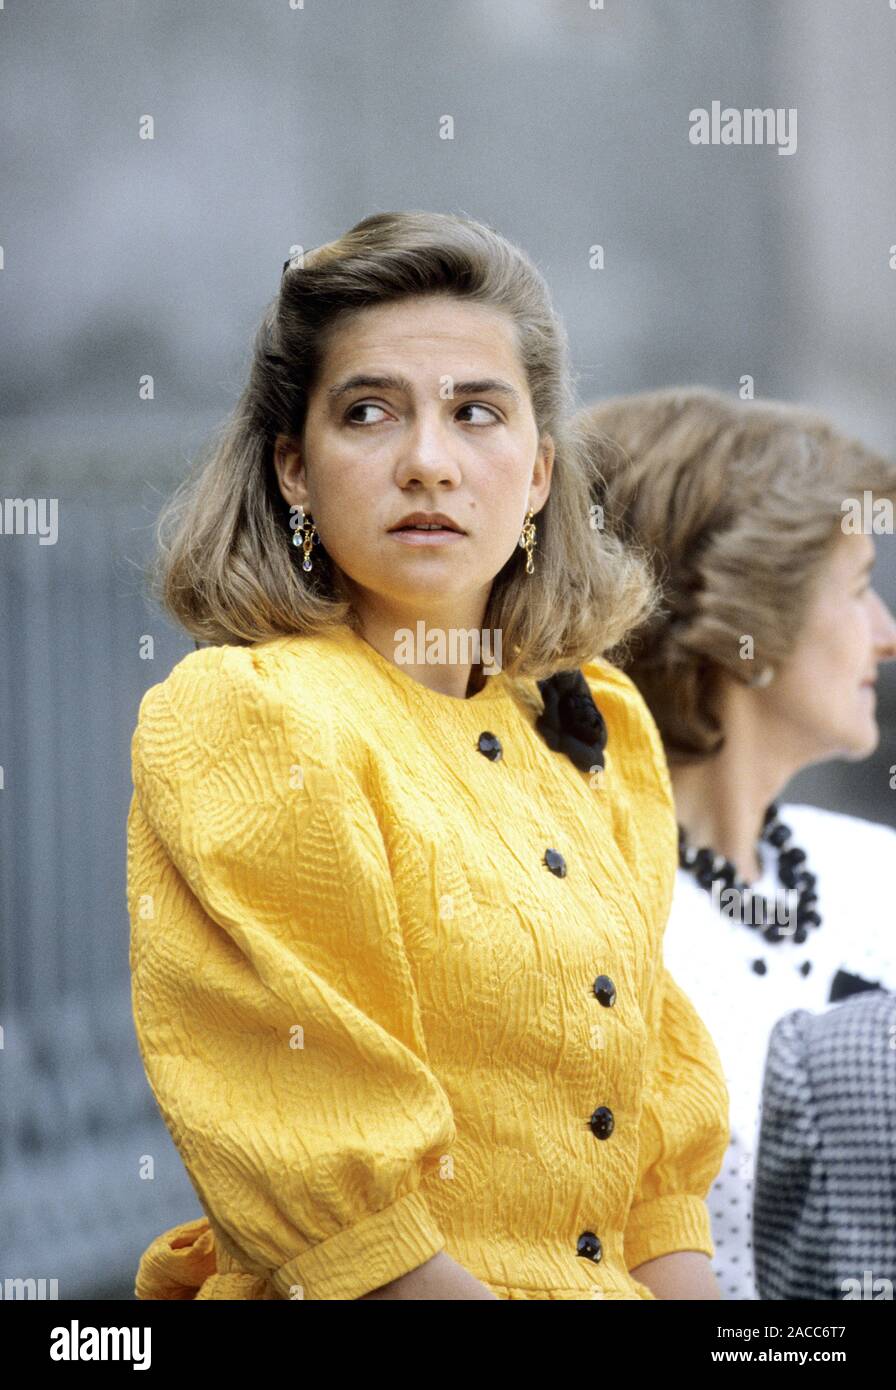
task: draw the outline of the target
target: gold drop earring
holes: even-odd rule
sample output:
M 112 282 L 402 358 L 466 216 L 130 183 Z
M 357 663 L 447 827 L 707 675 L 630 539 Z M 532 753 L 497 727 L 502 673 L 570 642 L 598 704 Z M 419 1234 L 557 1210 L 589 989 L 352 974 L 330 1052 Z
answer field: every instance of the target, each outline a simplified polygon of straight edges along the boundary
M 534 561 L 532 552 L 536 544 L 536 528 L 533 518 L 535 509 L 530 509 L 527 515 L 519 541 L 520 547 L 525 549 L 527 554 L 526 565 L 526 573 L 531 575 L 534 571 Z
M 310 513 L 299 507 L 299 525 L 294 531 L 292 539 L 293 545 L 303 547 L 304 556 L 302 564 L 303 570 L 307 572 L 312 569 L 311 551 L 313 543 L 320 543 L 320 537 L 317 531 Z

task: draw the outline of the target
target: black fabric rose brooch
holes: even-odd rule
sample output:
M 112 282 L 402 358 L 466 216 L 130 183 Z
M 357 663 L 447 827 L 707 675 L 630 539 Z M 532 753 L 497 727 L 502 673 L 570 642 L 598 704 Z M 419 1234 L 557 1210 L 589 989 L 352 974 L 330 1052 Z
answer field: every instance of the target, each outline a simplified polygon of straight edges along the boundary
M 544 709 L 537 719 L 535 727 L 544 738 L 551 750 L 565 753 L 579 769 L 590 772 L 595 766 L 602 769 L 604 765 L 603 752 L 607 742 L 607 731 L 605 722 L 593 699 L 588 683 L 580 669 L 556 672 L 552 677 L 537 681 L 544 703 Z

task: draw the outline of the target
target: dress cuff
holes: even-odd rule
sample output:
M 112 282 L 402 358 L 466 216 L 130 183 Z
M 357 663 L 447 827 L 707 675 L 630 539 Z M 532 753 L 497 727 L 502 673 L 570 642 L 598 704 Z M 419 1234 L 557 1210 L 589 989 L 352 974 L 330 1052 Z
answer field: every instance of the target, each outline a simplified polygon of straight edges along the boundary
M 340 1231 L 289 1261 L 273 1274 L 272 1281 L 280 1296 L 287 1299 L 296 1297 L 329 1300 L 354 1300 L 412 1271 L 444 1248 L 445 1239 L 433 1220 L 423 1195 L 416 1191 L 406 1194 L 391 1205 Z
M 674 1194 L 642 1202 L 631 1209 L 625 1230 L 624 1245 L 626 1265 L 631 1270 L 648 1261 L 664 1255 L 684 1251 L 697 1251 L 713 1257 L 716 1252 L 712 1241 L 709 1211 L 705 1201 L 691 1194 Z

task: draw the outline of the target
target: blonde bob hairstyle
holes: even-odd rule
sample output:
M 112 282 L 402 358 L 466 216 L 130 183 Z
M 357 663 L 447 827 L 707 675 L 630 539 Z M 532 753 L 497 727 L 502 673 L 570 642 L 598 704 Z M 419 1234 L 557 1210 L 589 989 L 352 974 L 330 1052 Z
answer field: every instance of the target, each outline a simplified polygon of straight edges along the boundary
M 550 495 L 538 516 L 534 574 L 525 575 L 525 555 L 518 546 L 493 581 L 483 625 L 502 632 L 505 670 L 511 675 L 544 676 L 588 660 L 619 644 L 656 602 L 646 561 L 594 527 L 587 454 L 566 430 L 574 405 L 566 336 L 542 276 L 525 254 L 489 227 L 457 215 L 419 212 L 380 213 L 366 218 L 336 240 L 285 264 L 278 296 L 269 304 L 257 331 L 247 383 L 235 407 L 163 509 L 156 527 L 157 553 L 151 568 L 150 592 L 198 642 L 250 645 L 279 635 L 320 633 L 337 624 L 359 627 L 344 577 L 321 543 L 315 547 L 313 576 L 301 570 L 301 552 L 292 543 L 289 508 L 278 488 L 273 462 L 273 442 L 278 432 L 302 438 L 308 400 L 324 360 L 329 335 L 362 309 L 415 296 L 446 295 L 490 306 L 511 318 L 540 436 L 551 434 L 556 447 Z
M 582 410 L 573 421 L 594 468 L 593 493 L 608 531 L 634 542 L 651 556 L 663 603 L 629 640 L 622 664 L 644 695 L 662 735 L 669 762 L 691 761 L 715 753 L 724 742 L 715 700 L 722 673 L 749 684 L 767 665 L 775 669 L 787 661 L 803 625 L 814 581 L 843 525 L 845 500 L 870 490 L 876 499 L 896 495 L 896 467 L 813 411 L 778 401 L 746 401 L 701 387 L 653 391 L 608 400 Z

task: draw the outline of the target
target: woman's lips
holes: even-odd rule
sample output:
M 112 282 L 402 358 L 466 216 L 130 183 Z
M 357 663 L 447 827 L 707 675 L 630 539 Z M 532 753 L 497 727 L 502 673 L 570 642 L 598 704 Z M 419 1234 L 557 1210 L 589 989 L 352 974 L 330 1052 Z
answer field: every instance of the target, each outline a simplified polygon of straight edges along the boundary
M 465 538 L 465 533 L 456 531 L 446 528 L 435 530 L 427 530 L 401 529 L 388 532 L 390 536 L 408 545 L 425 546 L 442 545 L 459 541 Z

